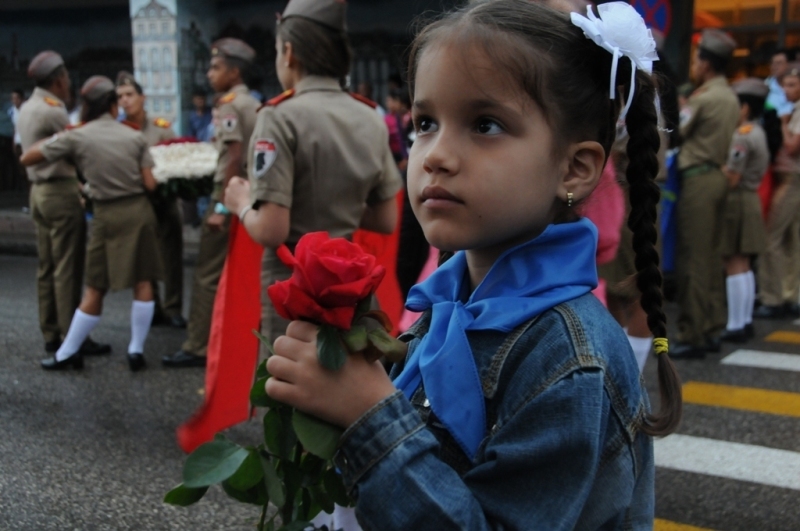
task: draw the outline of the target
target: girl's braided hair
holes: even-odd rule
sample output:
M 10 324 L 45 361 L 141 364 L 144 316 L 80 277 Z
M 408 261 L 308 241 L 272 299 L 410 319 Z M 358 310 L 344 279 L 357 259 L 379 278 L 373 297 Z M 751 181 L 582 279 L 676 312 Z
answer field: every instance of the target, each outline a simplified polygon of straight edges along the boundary
M 541 109 L 556 138 L 557 146 L 563 149 L 573 142 L 596 140 L 609 154 L 614 140 L 621 107 L 620 94 L 628 94 L 632 64 L 627 58 L 619 61 L 617 98 L 612 100 L 608 95 L 612 56 L 583 35 L 583 31 L 571 23 L 569 15 L 529 0 L 478 0 L 426 26 L 417 36 L 411 47 L 409 67 L 409 87 L 413 101 L 417 67 L 425 48 L 444 40 L 457 44 L 457 49 L 468 50 L 476 45 L 490 57 L 500 73 L 519 85 Z M 660 142 L 657 128 L 656 89 L 652 76 L 640 71 L 636 75 L 636 89 L 626 120 L 629 136 L 627 151 L 630 161 L 626 174 L 629 185 L 631 208 L 628 224 L 633 233 L 637 286 L 641 294 L 641 305 L 647 314 L 649 327 L 656 338 L 666 338 L 666 318 L 662 308 L 662 278 L 657 250 L 656 208 L 660 198 L 660 190 L 654 179 L 659 169 L 657 154 Z M 664 353 L 658 356 L 660 410 L 646 419 L 641 429 L 649 435 L 662 436 L 673 432 L 679 423 L 682 411 L 680 381 L 676 370 L 668 355 Z M 557 200 L 555 222 L 575 220 L 575 212 Z

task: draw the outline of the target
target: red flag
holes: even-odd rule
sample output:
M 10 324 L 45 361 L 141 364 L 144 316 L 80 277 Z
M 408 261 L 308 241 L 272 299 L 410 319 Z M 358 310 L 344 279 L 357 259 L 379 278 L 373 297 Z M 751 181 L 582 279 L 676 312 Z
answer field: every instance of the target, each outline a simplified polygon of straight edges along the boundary
M 248 419 L 251 411 L 249 396 L 253 381 L 258 357 L 259 343 L 252 330 L 258 330 L 261 316 L 261 262 L 263 248 L 252 240 L 236 217 L 232 215 L 228 253 L 217 291 L 208 346 L 204 403 L 191 419 L 177 429 L 178 444 L 188 454 L 202 444 L 211 441 L 216 433 Z
M 773 166 L 771 164 L 767 170 L 758 189 L 758 193 L 761 202 L 763 219 L 767 222 L 771 206 L 772 197 L 774 192 L 775 186 L 773 170 Z

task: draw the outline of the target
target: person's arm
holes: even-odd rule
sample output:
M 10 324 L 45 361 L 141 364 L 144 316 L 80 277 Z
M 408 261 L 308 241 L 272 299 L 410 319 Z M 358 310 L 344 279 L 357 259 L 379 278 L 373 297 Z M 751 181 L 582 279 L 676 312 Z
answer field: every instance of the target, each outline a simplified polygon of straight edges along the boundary
M 227 143 L 228 156 L 227 165 L 225 168 L 224 179 L 222 185 L 225 191 L 232 178 L 241 173 L 242 161 L 242 143 L 238 141 Z M 212 230 L 222 230 L 227 218 L 226 214 L 212 213 L 207 219 L 207 223 Z M 235 213 L 235 211 L 230 212 Z
M 71 156 L 74 151 L 74 147 L 73 136 L 70 131 L 63 131 L 48 138 L 40 140 L 23 153 L 20 159 L 20 163 L 27 167 L 31 166 L 47 161 L 51 162 L 62 158 Z
M 721 169 L 728 179 L 729 187 L 732 189 L 737 187 L 741 181 L 742 174 L 745 168 L 749 152 L 749 146 L 747 133 L 741 135 L 738 131 L 734 134 L 726 165 Z
M 396 198 L 392 198 L 371 206 L 367 206 L 362 217 L 360 224 L 360 228 L 366 230 L 386 234 L 390 234 L 394 232 L 398 221 L 398 208 Z
M 783 145 L 789 155 L 794 156 L 800 153 L 800 134 L 792 131 L 789 126 L 789 120 L 782 123 Z
M 242 223 L 253 240 L 266 247 L 277 248 L 288 239 L 290 228 L 290 209 L 274 203 L 262 203 L 257 209 L 253 207 L 251 200 L 251 187 L 250 182 L 240 177 L 233 177 L 226 189 L 224 201 L 227 208 L 235 215 L 239 216 Z
M 29 167 L 40 163 L 46 160 L 41 148 L 47 138 L 36 143 L 23 153 L 20 159 L 20 163 L 24 166 Z

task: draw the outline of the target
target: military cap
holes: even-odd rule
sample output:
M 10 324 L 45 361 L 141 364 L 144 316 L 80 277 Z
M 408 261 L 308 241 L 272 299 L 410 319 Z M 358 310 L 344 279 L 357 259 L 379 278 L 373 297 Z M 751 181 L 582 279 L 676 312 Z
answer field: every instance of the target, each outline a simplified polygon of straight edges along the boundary
M 733 83 L 732 87 L 736 94 L 741 95 L 755 96 L 756 97 L 765 99 L 769 93 L 769 88 L 762 79 L 755 78 L 746 78 Z
M 56 52 L 47 50 L 49 51 L 43 51 L 33 58 L 28 67 L 28 76 L 38 82 L 44 80 L 56 69 L 64 64 L 62 57 Z
M 290 0 L 279 20 L 284 20 L 293 17 L 299 17 L 308 19 L 337 31 L 346 31 L 346 0 Z
M 107 94 L 115 91 L 115 86 L 112 80 L 104 76 L 91 76 L 84 84 L 81 89 L 81 96 L 88 101 L 95 101 L 101 98 Z
M 726 33 L 717 29 L 705 29 L 702 33 L 699 47 L 723 59 L 729 59 L 736 47 L 736 41 Z
M 800 62 L 792 62 L 788 64 L 786 72 L 784 76 L 790 75 L 791 76 L 800 77 Z
M 128 84 L 131 80 L 135 80 L 134 75 L 127 71 L 123 70 L 117 73 L 116 83 L 118 86 Z
M 243 60 L 248 63 L 252 63 L 256 56 L 256 52 L 247 44 L 239 39 L 231 38 L 223 38 L 213 42 L 211 51 L 212 57 L 221 56 Z

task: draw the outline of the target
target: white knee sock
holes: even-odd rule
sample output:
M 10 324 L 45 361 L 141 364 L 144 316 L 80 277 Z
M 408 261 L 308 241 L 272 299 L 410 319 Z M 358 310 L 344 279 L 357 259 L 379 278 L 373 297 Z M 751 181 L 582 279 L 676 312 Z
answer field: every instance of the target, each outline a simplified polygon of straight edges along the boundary
M 136 353 L 143 354 L 144 344 L 150 329 L 155 307 L 154 301 L 146 302 L 133 300 L 131 314 L 131 340 L 128 349 L 129 354 Z
M 747 302 L 745 306 L 745 325 L 752 324 L 752 318 L 756 295 L 756 283 L 753 271 L 752 270 L 745 273 L 747 281 Z
M 635 355 L 640 372 L 643 370 L 651 349 L 653 341 L 653 337 L 646 337 L 644 338 L 627 335 L 630 344 Z
M 78 309 L 73 316 L 68 332 L 61 346 L 56 353 L 55 357 L 57 361 L 62 361 L 77 353 L 84 341 L 99 322 L 101 316 L 95 316 L 87 314 Z
M 728 315 L 727 330 L 739 330 L 745 327 L 746 306 L 748 301 L 748 291 L 749 283 L 747 279 L 747 273 L 733 275 L 726 277 L 726 287 L 728 302 Z

